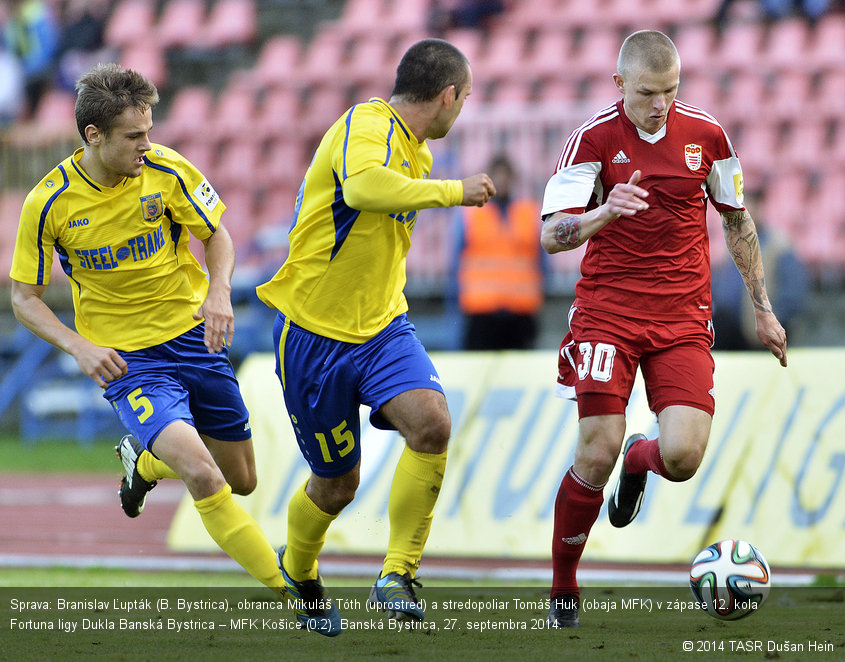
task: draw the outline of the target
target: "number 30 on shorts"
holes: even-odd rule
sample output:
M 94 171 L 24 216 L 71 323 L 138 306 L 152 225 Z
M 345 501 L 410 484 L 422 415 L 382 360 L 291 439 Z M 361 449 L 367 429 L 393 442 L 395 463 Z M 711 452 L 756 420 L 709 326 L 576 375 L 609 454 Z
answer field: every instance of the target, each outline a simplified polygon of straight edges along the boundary
M 600 382 L 609 382 L 612 376 L 613 364 L 616 351 L 615 346 L 605 343 L 596 343 L 594 348 L 591 343 L 583 342 L 577 346 L 581 357 L 577 367 L 578 380 L 582 381 L 589 376 L 594 380 Z

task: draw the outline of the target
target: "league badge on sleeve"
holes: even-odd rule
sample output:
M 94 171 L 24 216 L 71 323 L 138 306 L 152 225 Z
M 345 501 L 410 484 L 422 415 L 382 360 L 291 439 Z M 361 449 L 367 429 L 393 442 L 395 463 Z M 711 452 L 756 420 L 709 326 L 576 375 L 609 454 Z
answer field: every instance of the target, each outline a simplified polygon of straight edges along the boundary
M 154 194 L 143 196 L 140 199 L 144 220 L 148 222 L 155 222 L 163 213 L 164 209 L 161 192 L 159 192 Z
M 687 144 L 684 148 L 684 156 L 687 167 L 692 171 L 696 171 L 702 166 L 702 154 L 703 150 L 701 145 L 693 144 Z
M 219 196 L 209 182 L 205 178 L 194 191 L 193 194 L 198 201 L 204 205 L 209 212 L 213 211 L 220 200 Z

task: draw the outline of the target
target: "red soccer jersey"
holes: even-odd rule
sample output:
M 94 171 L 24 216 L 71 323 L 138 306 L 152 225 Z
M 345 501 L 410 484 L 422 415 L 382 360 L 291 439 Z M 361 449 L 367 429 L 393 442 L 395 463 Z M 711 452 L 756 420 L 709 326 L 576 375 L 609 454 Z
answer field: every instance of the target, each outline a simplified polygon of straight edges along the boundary
M 582 213 L 603 203 L 615 184 L 627 182 L 636 169 L 643 173 L 638 185 L 648 191 L 649 208 L 630 217 L 620 216 L 589 239 L 581 265 L 581 276 L 575 287 L 576 305 L 635 318 L 659 320 L 711 319 L 709 243 L 705 217 L 707 197 L 719 212 L 743 209 L 741 167 L 728 137 L 714 118 L 697 108 L 676 100 L 669 109 L 665 126 L 653 136 L 638 129 L 624 113 L 622 100 L 598 113 L 572 133 L 565 144 L 555 172 L 546 186 L 542 212 L 543 216 L 559 211 Z

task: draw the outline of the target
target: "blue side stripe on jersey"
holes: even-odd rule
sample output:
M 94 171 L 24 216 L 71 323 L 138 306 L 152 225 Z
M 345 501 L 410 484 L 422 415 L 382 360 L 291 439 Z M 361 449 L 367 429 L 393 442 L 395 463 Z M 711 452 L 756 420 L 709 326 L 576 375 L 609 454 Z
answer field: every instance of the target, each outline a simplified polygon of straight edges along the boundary
M 77 165 L 75 161 L 71 158 L 71 163 L 76 171 L 85 182 L 90 186 L 99 192 L 102 192 L 102 189 L 100 188 L 89 179 Z
M 39 220 L 38 236 L 37 241 L 39 258 L 39 262 L 37 278 L 37 285 L 44 285 L 44 277 L 45 259 L 43 243 L 43 233 L 46 222 L 46 218 L 52 205 L 61 193 L 69 187 L 69 179 L 66 171 L 61 164 L 58 168 L 63 177 L 63 185 L 50 197 L 42 210 Z
M 153 162 L 145 154 L 144 161 L 148 166 L 160 171 L 173 175 L 177 180 L 184 195 L 191 203 L 197 213 L 203 220 L 212 233 L 215 233 L 215 228 L 188 192 L 184 181 L 180 175 L 173 169 Z
M 348 236 L 356 219 L 360 216 L 360 211 L 352 208 L 348 206 L 343 198 L 342 186 L 336 172 L 332 172 L 336 184 L 335 193 L 335 199 L 332 205 L 332 210 L 335 228 L 335 243 L 331 252 L 330 261 L 335 257 Z
M 411 137 L 409 133 L 404 126 L 400 117 L 396 113 L 390 105 L 382 101 L 378 101 L 374 103 L 381 103 L 386 106 L 388 110 L 393 116 L 396 122 L 407 138 L 410 139 Z
M 346 128 L 343 147 L 343 167 L 342 174 L 344 181 L 347 177 L 347 149 L 350 135 L 351 121 L 352 114 L 357 106 L 356 103 L 347 113 L 345 122 Z
M 385 161 L 383 165 L 386 166 L 388 165 L 392 153 L 391 140 L 395 129 L 396 121 L 391 117 L 390 124 L 390 129 L 388 133 L 386 141 L 387 145 L 387 152 Z
M 79 293 L 81 293 L 81 283 L 73 277 L 73 268 L 66 249 L 57 241 L 55 244 L 55 249 L 59 257 L 61 268 L 71 282 L 75 284 Z
M 164 214 L 170 222 L 170 233 L 173 244 L 173 251 L 178 260 L 179 255 L 178 252 L 178 243 L 181 236 L 182 229 L 182 225 L 174 221 L 170 209 L 166 209 Z

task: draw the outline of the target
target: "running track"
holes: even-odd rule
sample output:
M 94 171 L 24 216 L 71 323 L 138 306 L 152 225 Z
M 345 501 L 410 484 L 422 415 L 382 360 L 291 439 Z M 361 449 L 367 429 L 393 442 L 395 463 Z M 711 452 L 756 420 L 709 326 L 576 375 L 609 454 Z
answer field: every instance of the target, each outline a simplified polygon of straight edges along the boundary
M 239 567 L 224 554 L 191 555 L 169 551 L 166 542 L 170 522 L 185 493 L 185 487 L 178 481 L 161 481 L 148 498 L 144 512 L 136 519 L 127 518 L 120 508 L 117 493 L 119 478 L 99 475 L 37 475 L 0 473 L 0 567 L 70 566 L 75 567 L 112 567 L 157 570 L 235 570 Z M 500 580 L 505 584 L 518 585 L 521 580 L 551 581 L 549 560 L 529 561 L 482 559 L 441 559 L 425 557 L 425 576 L 472 580 L 482 578 Z M 686 584 L 688 570 L 683 566 L 663 566 L 657 567 L 588 563 L 581 563 L 579 576 L 582 580 L 605 585 L 622 582 Z M 380 569 L 381 559 L 373 557 L 350 557 L 325 555 L 320 558 L 325 575 L 372 576 Z M 815 573 L 790 570 L 791 583 L 802 584 L 812 580 Z

